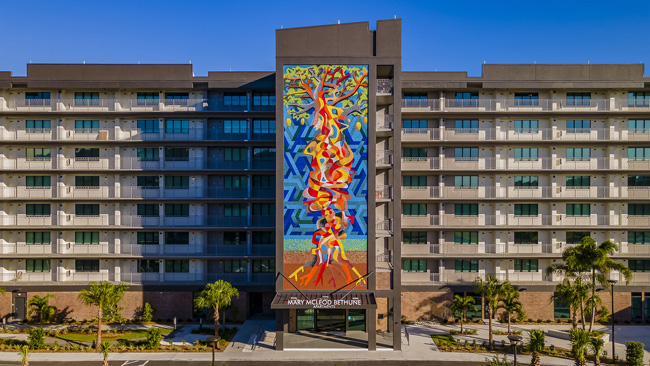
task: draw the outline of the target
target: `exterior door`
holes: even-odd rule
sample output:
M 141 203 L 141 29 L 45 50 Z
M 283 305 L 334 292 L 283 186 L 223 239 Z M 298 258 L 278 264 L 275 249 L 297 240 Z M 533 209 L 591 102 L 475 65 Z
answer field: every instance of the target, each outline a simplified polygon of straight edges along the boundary
M 316 319 L 317 324 L 316 325 L 317 331 L 322 332 L 345 332 L 346 328 L 346 321 L 345 310 L 329 309 L 320 309 L 322 310 L 317 310 Z
M 16 297 L 14 300 L 14 317 L 13 315 L 14 320 L 23 321 L 25 320 L 26 316 L 26 298 L 24 297 Z
M 253 292 L 250 295 L 249 311 L 250 315 L 262 314 L 263 310 L 263 293 Z

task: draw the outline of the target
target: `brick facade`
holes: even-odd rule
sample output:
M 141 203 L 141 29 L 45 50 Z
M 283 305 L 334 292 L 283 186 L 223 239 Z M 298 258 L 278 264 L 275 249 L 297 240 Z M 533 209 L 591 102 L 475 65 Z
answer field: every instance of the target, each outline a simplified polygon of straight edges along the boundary
M 526 319 L 531 319 L 535 322 L 537 319 L 546 320 L 554 320 L 554 303 L 550 300 L 552 293 L 548 292 L 521 291 L 520 294 L 520 301 L 526 314 Z
M 449 316 L 450 312 L 449 307 L 453 297 L 453 292 L 402 292 L 402 318 L 407 321 L 416 320 L 421 317 L 428 319 L 433 318 L 441 320 L 444 316 Z

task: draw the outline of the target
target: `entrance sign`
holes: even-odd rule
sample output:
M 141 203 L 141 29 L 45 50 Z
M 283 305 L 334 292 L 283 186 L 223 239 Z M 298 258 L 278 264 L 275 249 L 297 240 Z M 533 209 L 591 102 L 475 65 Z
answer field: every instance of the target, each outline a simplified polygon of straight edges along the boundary
M 376 302 L 373 293 L 352 293 L 346 296 L 342 294 L 327 295 L 323 294 L 315 294 L 311 293 L 304 296 L 298 293 L 285 293 L 276 295 L 271 305 L 271 309 L 359 309 L 376 308 Z

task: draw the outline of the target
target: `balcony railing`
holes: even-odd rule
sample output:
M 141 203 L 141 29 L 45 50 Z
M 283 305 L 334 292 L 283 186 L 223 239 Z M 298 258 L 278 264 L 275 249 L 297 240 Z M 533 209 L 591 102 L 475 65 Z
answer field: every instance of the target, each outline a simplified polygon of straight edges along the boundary
M 0 214 L 0 226 L 41 227 L 57 226 L 62 227 L 104 227 L 108 228 L 112 226 L 141 228 L 156 227 L 222 227 L 227 228 L 236 227 L 259 227 L 270 228 L 275 226 L 275 216 L 256 216 L 227 217 L 215 215 L 194 215 L 178 217 L 152 216 L 145 216 L 125 214 L 114 215 L 110 214 L 102 214 L 95 216 L 81 216 L 63 213 L 58 215 L 28 216 L 24 214 Z
M 385 150 L 383 151 L 377 151 L 376 153 L 377 163 L 377 167 L 389 167 L 393 165 L 393 152 L 390 150 Z
M 400 131 L 404 142 L 451 141 L 650 141 L 650 132 L 632 132 L 627 129 L 615 128 L 595 128 L 583 130 L 556 128 L 515 129 L 501 128 L 469 128 L 465 129 L 445 128 L 405 128 Z
M 554 171 L 559 170 L 573 171 L 578 170 L 646 170 L 650 169 L 650 160 L 635 161 L 624 158 L 595 157 L 588 160 L 575 161 L 560 157 L 540 157 L 534 160 L 517 160 L 509 158 L 480 157 L 475 160 L 457 160 L 453 158 L 427 157 L 406 157 L 402 159 L 402 170 L 408 171 L 431 170 L 538 170 Z
M 416 112 L 431 111 L 468 111 L 472 112 L 479 111 L 520 111 L 524 112 L 529 111 L 574 111 L 578 112 L 595 111 L 616 111 L 633 110 L 631 108 L 643 108 L 648 109 L 648 106 L 630 106 L 627 100 L 618 100 L 612 104 L 612 99 L 599 99 L 583 100 L 578 103 L 574 100 L 568 99 L 531 99 L 527 100 L 511 99 L 402 99 L 402 107 L 405 112 L 418 111 Z
M 377 131 L 389 131 L 393 130 L 394 126 L 394 116 L 391 114 L 378 114 L 376 117 Z
M 574 187 L 559 186 L 555 187 L 546 186 L 530 187 L 503 187 L 487 186 L 465 187 L 431 186 L 402 186 L 402 199 L 406 200 L 415 199 L 438 199 L 442 198 L 453 199 L 501 198 L 522 198 L 527 199 L 550 198 L 631 198 L 646 199 L 650 198 L 650 187 L 646 188 L 633 189 L 628 187 L 602 186 Z
M 393 91 L 393 79 L 377 79 L 377 95 L 392 95 Z
M 650 226 L 650 216 L 634 216 L 626 214 L 614 215 L 602 215 L 594 214 L 583 216 L 569 216 L 565 214 L 542 214 L 531 216 L 517 216 L 513 214 L 480 214 L 473 216 L 460 216 L 452 214 L 445 214 L 443 215 L 424 215 L 420 216 L 402 215 L 402 226 L 406 228 L 423 228 L 439 226 L 448 227 L 504 226 L 515 226 L 544 227 L 542 226 L 573 227 L 608 226 L 621 227 L 639 227 Z
M 375 199 L 378 201 L 389 201 L 393 199 L 393 186 L 391 185 L 385 185 L 381 186 L 377 186 L 376 188 L 375 195 Z
M 191 186 L 184 188 L 166 188 L 162 187 L 123 186 L 89 186 L 85 187 L 69 186 L 54 186 L 38 187 L 16 186 L 11 187 L 5 186 L 0 186 L 0 198 L 29 199 L 38 200 L 56 198 L 83 199 L 137 198 L 154 199 L 160 198 L 171 199 L 215 198 L 222 199 L 236 199 L 249 198 L 249 188 L 252 198 L 271 199 L 275 197 L 275 190 L 271 188 L 246 187 L 238 188 Z

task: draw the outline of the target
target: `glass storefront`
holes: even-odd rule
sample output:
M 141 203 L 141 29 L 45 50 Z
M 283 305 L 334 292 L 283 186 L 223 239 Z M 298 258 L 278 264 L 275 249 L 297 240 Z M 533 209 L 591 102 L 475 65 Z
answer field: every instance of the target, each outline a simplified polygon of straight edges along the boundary
M 296 309 L 296 329 L 299 331 L 324 332 L 346 332 L 346 322 L 348 331 L 366 331 L 366 309 Z

